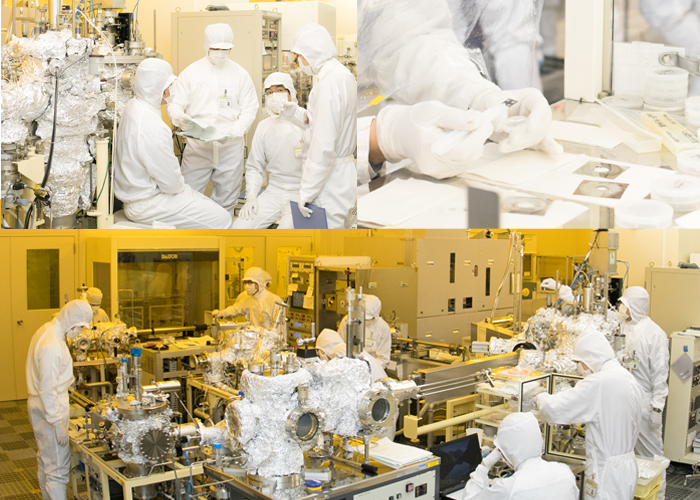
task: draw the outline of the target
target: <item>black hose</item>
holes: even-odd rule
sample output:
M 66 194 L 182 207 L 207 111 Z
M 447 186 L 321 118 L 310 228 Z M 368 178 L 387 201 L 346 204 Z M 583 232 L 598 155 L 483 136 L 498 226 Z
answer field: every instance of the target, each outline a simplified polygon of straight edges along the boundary
M 47 167 L 41 186 L 44 189 L 49 178 L 51 169 L 54 150 L 55 139 L 57 124 L 56 126 L 57 112 L 58 93 L 59 81 L 58 71 L 55 76 L 56 81 L 55 85 L 54 104 L 54 109 L 51 142 Z

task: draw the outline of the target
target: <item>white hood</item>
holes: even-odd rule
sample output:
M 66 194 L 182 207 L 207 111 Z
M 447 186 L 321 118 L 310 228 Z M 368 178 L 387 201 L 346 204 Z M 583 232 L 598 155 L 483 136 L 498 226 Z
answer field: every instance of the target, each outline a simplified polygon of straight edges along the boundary
M 337 51 L 333 40 L 327 30 L 318 24 L 314 23 L 309 23 L 301 28 L 296 34 L 294 46 L 292 52 L 303 56 L 312 68 L 314 74 L 318 74 L 325 62 L 337 57 Z
M 92 306 L 97 306 L 101 305 L 103 295 L 100 289 L 93 287 L 89 287 L 86 292 L 86 299 L 88 303 Z
M 205 29 L 204 34 L 204 45 L 205 53 L 208 53 L 210 48 L 219 49 L 230 49 L 234 47 L 233 43 L 233 33 L 231 27 L 227 24 L 219 23 L 217 24 L 208 25 Z
M 284 73 L 278 72 L 274 72 L 267 77 L 264 82 L 264 91 L 265 91 L 274 85 L 282 85 L 290 92 L 291 96 L 291 101 L 298 104 L 296 92 L 291 75 Z
M 649 311 L 649 305 L 650 299 L 648 293 L 645 288 L 638 286 L 628 287 L 624 292 L 623 297 L 619 300 L 627 307 L 630 312 L 631 324 L 636 324 L 647 316 Z
M 502 420 L 498 430 L 497 437 L 494 441 L 494 445 L 499 448 L 505 458 L 517 469 L 525 461 L 532 458 L 541 456 L 543 449 L 543 442 L 540 429 L 537 420 L 533 414 L 529 412 L 523 413 L 514 413 L 507 416 Z
M 93 318 L 92 308 L 88 302 L 84 300 L 72 300 L 63 307 L 52 320 L 57 332 L 58 330 L 65 339 L 66 334 L 72 327 L 77 326 L 88 328 Z
M 370 320 L 375 319 L 380 317 L 381 309 L 382 305 L 380 299 L 373 295 L 367 294 L 369 295 L 365 295 L 365 319 Z
M 157 108 L 160 109 L 162 98 L 164 92 L 172 82 L 173 73 L 170 64 L 160 59 L 152 58 L 144 60 L 140 63 L 135 74 L 133 83 L 135 96 L 140 99 Z
M 265 290 L 268 282 L 266 277 L 271 276 L 262 269 L 258 267 L 251 267 L 245 273 L 243 281 L 252 281 L 258 285 L 258 295 L 264 290 Z
M 329 329 L 324 329 L 318 336 L 315 344 L 317 349 L 323 353 L 328 360 L 333 359 L 346 353 L 346 345 L 336 331 Z
M 605 337 L 599 331 L 591 330 L 581 334 L 574 348 L 574 353 L 573 360 L 583 362 L 595 373 L 599 372 L 607 361 L 615 359 L 615 354 L 613 349 Z

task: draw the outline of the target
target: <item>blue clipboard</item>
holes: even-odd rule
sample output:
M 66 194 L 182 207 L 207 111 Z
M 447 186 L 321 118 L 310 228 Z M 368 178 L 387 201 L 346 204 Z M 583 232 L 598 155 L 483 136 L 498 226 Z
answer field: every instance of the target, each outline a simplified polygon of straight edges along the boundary
M 307 204 L 305 205 L 313 211 L 309 218 L 304 217 L 299 211 L 297 202 L 293 201 L 290 201 L 293 223 L 295 229 L 328 229 L 325 209 L 311 204 Z

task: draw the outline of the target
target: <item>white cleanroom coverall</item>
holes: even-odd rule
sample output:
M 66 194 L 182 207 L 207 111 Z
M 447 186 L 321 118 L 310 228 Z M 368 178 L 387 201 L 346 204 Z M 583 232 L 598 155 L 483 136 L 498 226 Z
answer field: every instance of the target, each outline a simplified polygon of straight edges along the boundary
M 336 59 L 337 53 L 333 40 L 325 28 L 315 23 L 311 23 L 304 26 L 297 32 L 292 52 L 305 58 L 317 79 L 309 95 L 307 110 L 308 125 L 304 133 L 302 154 L 303 164 L 300 192 L 300 205 L 309 203 L 325 208 L 328 229 L 349 228 L 349 212 L 355 206 L 357 179 L 356 163 L 353 154 L 357 144 L 357 83 L 351 72 Z M 289 217 L 285 217 L 280 227 L 291 228 Z
M 74 300 L 67 303 L 52 320 L 39 328 L 32 338 L 27 356 L 26 369 L 26 380 L 29 397 L 27 403 L 29 419 L 34 431 L 38 449 L 37 455 L 39 483 L 44 500 L 66 500 L 66 486 L 69 480 L 70 458 L 68 438 L 69 415 L 70 417 L 68 389 L 74 382 L 72 361 L 65 337 L 73 338 L 84 328 L 88 328 L 93 315 L 90 305 L 85 300 Z
M 655 455 L 663 456 L 662 415 L 668 393 L 669 356 L 668 338 L 665 332 L 648 316 L 649 308 L 649 294 L 643 287 L 636 286 L 626 289 L 621 300 L 629 312 L 629 321 L 623 322 L 623 328 L 626 338 L 625 350 L 637 360 L 636 368 L 630 371 L 644 391 L 644 403 L 642 409 L 642 420 L 639 437 L 635 449 L 637 455 L 653 459 Z M 664 470 L 662 474 L 662 485 L 658 495 L 659 499 L 665 498 L 666 475 Z
M 514 413 L 505 417 L 499 427 L 495 444 L 503 456 L 515 469 L 514 475 L 504 479 L 497 479 L 490 483 L 488 476 L 488 469 L 483 462 L 476 468 L 462 493 L 462 500 L 578 500 L 579 494 L 575 477 L 567 465 L 561 463 L 544 461 L 541 457 L 543 446 L 543 442 L 539 425 L 533 414 L 529 413 Z
M 95 287 L 91 287 L 87 289 L 86 298 L 92 309 L 93 313 L 93 318 L 91 322 L 91 326 L 104 322 L 109 322 L 110 318 L 102 308 L 100 307 L 103 296 L 101 290 Z
M 182 161 L 182 171 L 185 182 L 202 194 L 210 180 L 213 186 L 212 199 L 227 210 L 232 211 L 236 204 L 241 188 L 244 164 L 244 136 L 256 118 L 260 102 L 250 75 L 238 64 L 227 58 L 223 60 L 212 60 L 208 55 L 213 45 L 224 44 L 232 45 L 233 35 L 231 28 L 225 24 L 208 25 L 204 34 L 204 49 L 207 56 L 193 63 L 181 72 L 172 89 L 173 101 L 166 107 L 172 123 L 183 128 L 183 114 L 204 127 L 214 126 L 218 133 L 227 135 L 231 138 L 222 141 L 204 142 L 188 138 Z
M 378 360 L 382 367 L 385 369 L 390 361 L 392 340 L 390 327 L 381 317 L 381 302 L 379 298 L 373 295 L 367 294 L 365 297 L 365 337 L 364 350 Z M 339 328 L 339 333 L 346 342 L 347 330 L 347 314 L 341 321 Z
M 233 225 L 233 229 L 251 229 L 266 228 L 281 218 L 284 213 L 290 213 L 290 200 L 298 200 L 302 171 L 302 139 L 304 131 L 285 116 L 270 111 L 270 99 L 267 99 L 267 106 L 270 116 L 259 123 L 256 129 L 251 148 L 246 164 L 246 204 L 256 202 L 257 206 L 251 218 L 244 218 L 243 210 Z M 283 85 L 290 93 L 291 102 L 298 103 L 291 76 L 284 73 L 273 73 L 265 79 L 264 87 L 266 92 L 272 85 Z M 266 170 L 269 174 L 268 186 L 262 194 L 258 194 L 265 180 Z
M 231 224 L 231 216 L 215 203 L 185 184 L 178 161 L 174 153 L 170 128 L 163 122 L 160 107 L 165 87 L 172 75 L 172 70 L 168 62 L 153 58 L 145 60 L 139 64 L 133 81 L 135 97 L 128 101 L 122 116 L 115 143 L 116 152 L 115 195 L 123 201 L 125 214 L 132 221 L 146 224 L 156 222 L 172 225 L 179 229 L 190 228 L 227 229 Z
M 643 391 L 632 375 L 620 365 L 611 346 L 603 335 L 595 330 L 581 334 L 574 348 L 574 360 L 584 362 L 593 373 L 587 376 L 574 387 L 554 395 L 540 394 L 537 401 L 542 417 L 550 424 L 563 425 L 577 423 L 586 424 L 586 485 L 596 491 L 596 496 L 585 494 L 585 498 L 599 500 L 632 500 L 638 477 L 638 468 L 634 453 L 634 447 L 638 438 L 641 422 L 641 414 L 644 401 Z
M 269 330 L 273 328 L 278 311 L 283 306 L 277 305 L 283 302 L 280 297 L 269 291 L 266 287 L 269 282 L 265 271 L 258 267 L 251 267 L 246 272 L 243 279 L 246 289 L 237 298 L 235 303 L 217 314 L 220 317 L 230 317 L 248 311 L 251 325 Z M 284 338 L 286 335 L 286 323 L 283 316 L 280 323 L 280 333 Z

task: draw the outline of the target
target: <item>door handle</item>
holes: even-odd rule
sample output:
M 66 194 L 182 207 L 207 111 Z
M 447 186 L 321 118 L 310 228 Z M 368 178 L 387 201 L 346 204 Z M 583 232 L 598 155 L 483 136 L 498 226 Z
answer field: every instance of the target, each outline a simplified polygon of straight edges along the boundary
M 23 321 L 24 320 L 21 319 L 17 320 L 17 324 L 21 326 L 22 324 L 23 326 Z

